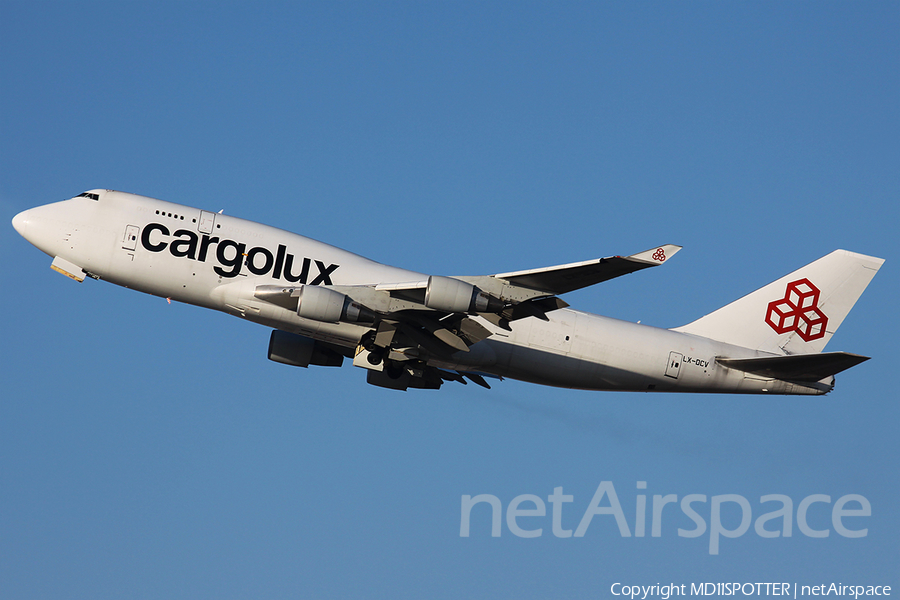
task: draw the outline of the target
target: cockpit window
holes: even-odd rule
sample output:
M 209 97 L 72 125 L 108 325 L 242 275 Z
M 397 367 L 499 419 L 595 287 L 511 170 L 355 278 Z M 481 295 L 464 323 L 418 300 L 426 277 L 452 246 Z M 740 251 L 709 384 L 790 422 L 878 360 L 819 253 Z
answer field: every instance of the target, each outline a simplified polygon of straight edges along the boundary
M 99 201 L 99 194 L 95 193 L 85 192 L 80 194 L 76 197 L 83 197 L 91 199 L 97 201 Z

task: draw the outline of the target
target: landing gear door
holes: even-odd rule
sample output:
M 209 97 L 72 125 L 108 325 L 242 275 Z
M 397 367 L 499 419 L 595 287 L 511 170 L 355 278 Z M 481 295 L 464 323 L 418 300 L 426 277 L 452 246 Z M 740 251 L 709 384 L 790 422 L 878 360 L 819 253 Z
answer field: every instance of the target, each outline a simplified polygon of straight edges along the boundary
M 667 367 L 666 366 L 665 376 L 677 379 L 678 377 L 683 359 L 682 353 L 674 352 L 670 352 Z
M 201 211 L 200 219 L 198 226 L 198 231 L 201 233 L 212 233 L 215 221 L 216 214 L 211 212 L 205 211 Z

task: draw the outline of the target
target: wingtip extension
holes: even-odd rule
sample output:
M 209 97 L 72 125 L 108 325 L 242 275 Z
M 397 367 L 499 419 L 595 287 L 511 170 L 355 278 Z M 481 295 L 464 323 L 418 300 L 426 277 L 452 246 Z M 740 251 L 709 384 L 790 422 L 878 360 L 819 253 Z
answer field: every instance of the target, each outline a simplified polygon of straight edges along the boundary
M 684 247 L 672 244 L 664 244 L 627 257 L 630 260 L 642 262 L 654 265 L 662 264 L 672 257 Z

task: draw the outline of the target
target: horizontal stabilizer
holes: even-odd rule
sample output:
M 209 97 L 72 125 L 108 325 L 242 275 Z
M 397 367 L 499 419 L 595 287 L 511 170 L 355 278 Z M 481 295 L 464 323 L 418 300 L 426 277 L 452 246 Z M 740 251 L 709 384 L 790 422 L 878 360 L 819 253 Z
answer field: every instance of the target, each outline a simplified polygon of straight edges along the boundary
M 537 269 L 497 274 L 492 276 L 506 281 L 514 285 L 555 294 L 562 294 L 599 283 L 649 267 L 660 265 L 680 250 L 682 246 L 672 245 L 663 245 L 640 253 L 625 257 L 617 256 Z
M 791 381 L 808 382 L 818 381 L 850 368 L 869 359 L 869 357 L 843 352 L 832 352 L 816 354 L 802 354 L 768 357 L 744 358 L 727 358 L 721 357 L 716 359 L 717 363 L 727 367 L 769 378 Z

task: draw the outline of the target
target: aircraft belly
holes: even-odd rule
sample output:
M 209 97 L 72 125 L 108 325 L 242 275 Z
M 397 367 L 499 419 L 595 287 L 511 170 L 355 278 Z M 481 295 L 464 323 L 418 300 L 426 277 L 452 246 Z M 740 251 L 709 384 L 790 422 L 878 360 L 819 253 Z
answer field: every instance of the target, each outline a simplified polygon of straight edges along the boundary
M 102 278 L 114 284 L 150 294 L 208 308 L 219 308 L 210 298 L 210 291 L 215 285 L 215 277 L 187 261 L 183 263 L 148 253 L 135 253 L 119 248 L 114 251 L 107 271 L 102 274 Z
M 489 340 L 498 358 L 495 370 L 501 375 L 530 382 L 560 387 L 595 390 L 652 391 L 724 391 L 741 387 L 743 374 L 730 373 L 715 362 L 715 357 L 724 352 L 718 343 L 671 331 L 570 310 L 553 311 L 549 323 L 530 318 L 514 323 L 513 333 L 506 344 L 492 336 Z M 746 349 L 729 349 L 734 352 L 753 353 Z M 556 316 L 567 312 L 562 320 Z

